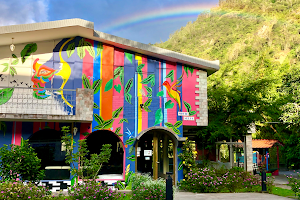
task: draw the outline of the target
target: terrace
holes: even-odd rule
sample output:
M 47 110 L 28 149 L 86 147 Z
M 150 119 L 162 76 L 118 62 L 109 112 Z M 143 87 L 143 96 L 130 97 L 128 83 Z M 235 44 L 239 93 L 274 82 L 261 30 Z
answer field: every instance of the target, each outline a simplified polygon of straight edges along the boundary
M 93 90 L 80 88 L 76 89 L 58 89 L 46 88 L 38 89 L 19 87 L 2 87 L 0 90 L 0 118 L 2 121 L 19 120 L 45 120 L 54 121 L 58 120 L 63 121 L 82 121 L 91 122 L 93 119 Z

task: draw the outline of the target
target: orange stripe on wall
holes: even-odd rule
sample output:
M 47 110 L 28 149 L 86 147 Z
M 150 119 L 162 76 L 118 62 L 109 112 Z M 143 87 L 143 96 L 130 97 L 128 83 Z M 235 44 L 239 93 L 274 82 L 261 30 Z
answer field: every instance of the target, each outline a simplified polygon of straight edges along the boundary
M 101 97 L 101 105 L 100 109 L 101 115 L 102 116 L 104 120 L 108 120 L 112 118 L 112 113 L 113 93 L 113 87 L 108 91 L 105 92 L 105 87 L 107 83 L 111 80 L 113 80 L 113 64 L 114 52 L 114 48 L 111 46 L 107 45 L 103 45 L 102 60 L 101 66 L 102 70 L 101 69 L 102 74 L 102 78 Z

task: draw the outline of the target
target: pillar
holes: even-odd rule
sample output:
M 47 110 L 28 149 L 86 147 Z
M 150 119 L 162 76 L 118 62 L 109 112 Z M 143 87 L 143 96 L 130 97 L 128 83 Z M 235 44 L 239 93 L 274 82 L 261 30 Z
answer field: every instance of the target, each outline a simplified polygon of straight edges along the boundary
M 220 161 L 219 160 L 219 153 L 218 144 L 216 144 L 216 162 Z
M 152 154 L 153 158 L 153 178 L 156 179 L 158 178 L 158 139 L 157 134 L 155 131 L 153 138 L 153 156 Z
M 168 135 L 165 134 L 163 140 L 163 161 L 162 159 L 163 165 L 163 174 L 166 174 L 166 172 L 169 172 L 169 163 L 168 152 L 168 148 L 169 144 Z
M 247 134 L 245 137 L 245 151 L 246 155 L 244 157 L 244 165 L 246 165 L 246 171 L 251 172 L 253 172 L 253 156 L 252 151 L 253 153 L 252 148 L 252 134 Z
M 230 139 L 229 150 L 230 164 L 230 168 L 234 167 L 233 166 L 234 160 L 233 151 L 232 138 Z

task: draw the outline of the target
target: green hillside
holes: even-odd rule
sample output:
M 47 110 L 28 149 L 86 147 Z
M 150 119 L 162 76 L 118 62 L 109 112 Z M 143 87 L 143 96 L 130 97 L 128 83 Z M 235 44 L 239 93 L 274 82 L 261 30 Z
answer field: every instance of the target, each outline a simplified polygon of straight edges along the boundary
M 210 126 L 201 128 L 198 132 L 200 139 L 207 141 L 211 144 L 216 140 L 230 137 L 239 138 L 246 133 L 248 124 L 255 122 L 257 131 L 256 138 L 272 138 L 277 139 L 287 144 L 286 150 L 290 147 L 294 150 L 298 148 L 298 154 L 300 154 L 299 128 L 300 119 L 298 114 L 299 106 L 300 85 L 300 0 L 225 0 L 220 2 L 220 6 L 213 9 L 209 12 L 200 14 L 195 22 L 189 24 L 172 34 L 166 42 L 154 44 L 157 46 L 185 54 L 209 60 L 220 60 L 220 70 L 208 77 L 209 125 Z M 300 161 L 294 161 L 291 157 L 289 162 L 300 166 Z

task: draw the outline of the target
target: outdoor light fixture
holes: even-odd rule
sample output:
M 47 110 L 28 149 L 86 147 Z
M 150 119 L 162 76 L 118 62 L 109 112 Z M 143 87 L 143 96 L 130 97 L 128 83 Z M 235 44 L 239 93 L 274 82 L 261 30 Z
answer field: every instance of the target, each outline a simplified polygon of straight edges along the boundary
M 12 44 L 10 46 L 10 50 L 13 52 L 15 49 L 15 45 L 13 43 L 13 39 L 15 38 L 12 38 Z
M 75 136 L 78 130 L 78 128 L 76 127 L 73 128 L 74 136 Z

